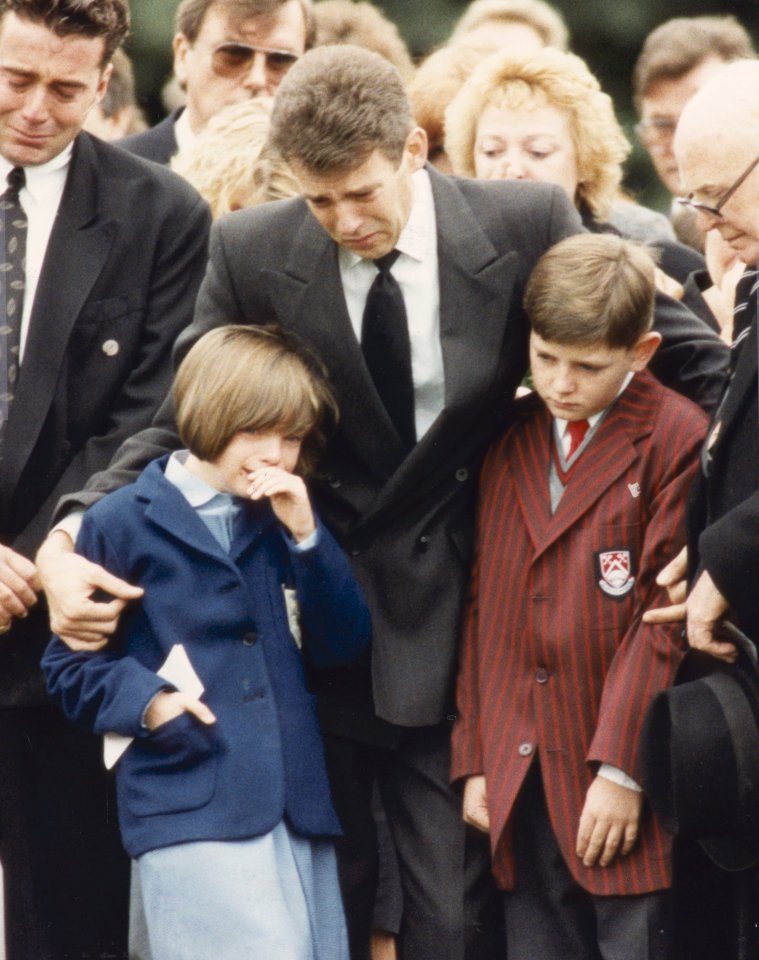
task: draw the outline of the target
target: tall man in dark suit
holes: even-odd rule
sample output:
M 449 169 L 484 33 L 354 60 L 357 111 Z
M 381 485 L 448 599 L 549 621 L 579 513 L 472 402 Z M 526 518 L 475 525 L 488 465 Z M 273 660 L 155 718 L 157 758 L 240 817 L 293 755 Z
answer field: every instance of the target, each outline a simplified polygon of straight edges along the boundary
M 311 0 L 182 0 L 176 11 L 176 32 L 173 42 L 175 76 L 186 95 L 186 104 L 149 130 L 124 138 L 119 145 L 135 154 L 166 165 L 178 150 L 190 145 L 212 117 L 226 106 L 260 95 L 272 96 L 288 69 L 313 42 L 314 28 Z
M 0 375 L 4 384 L 0 405 L 0 632 L 0 850 L 5 888 L 7 957 L 11 960 L 77 958 L 117 951 L 125 929 L 126 877 L 108 803 L 99 745 L 70 728 L 47 700 L 37 660 L 49 636 L 46 612 L 37 601 L 38 582 L 33 557 L 48 528 L 53 507 L 63 493 L 80 488 L 91 474 L 104 467 L 123 440 L 149 423 L 171 380 L 170 350 L 178 333 L 188 323 L 205 258 L 210 217 L 203 201 L 178 178 L 80 132 L 88 111 L 106 92 L 112 55 L 129 28 L 126 0 L 6 0 L 0 3 L 0 178 L 17 186 L 3 197 L 2 277 L 3 282 Z
M 213 234 L 209 268 L 198 298 L 195 323 L 177 344 L 178 357 L 207 329 L 228 322 L 279 323 L 303 336 L 325 360 L 341 407 L 341 421 L 323 460 L 316 492 L 320 511 L 352 557 L 373 612 L 372 662 L 337 676 L 319 692 L 338 810 L 347 831 L 341 862 L 354 960 L 365 960 L 373 901 L 372 860 L 376 854 L 369 800 L 377 778 L 399 852 L 405 904 L 398 953 L 407 960 L 454 960 L 501 957 L 495 932 L 485 916 L 488 864 L 487 846 L 465 831 L 448 779 L 452 695 L 460 614 L 471 549 L 476 479 L 482 453 L 507 411 L 526 366 L 527 325 L 521 295 L 532 265 L 549 245 L 581 229 L 577 214 L 560 189 L 541 184 L 453 180 L 426 167 L 426 136 L 414 124 L 399 76 L 381 57 L 351 46 L 312 50 L 294 66 L 276 93 L 272 137 L 295 171 L 303 197 L 241 212 L 219 222 Z M 55 597 L 54 628 L 74 645 L 112 634 L 118 609 L 89 601 L 91 590 L 106 583 L 104 571 L 70 555 L 60 563 L 63 534 L 55 533 L 41 555 L 46 586 Z M 706 399 L 720 382 L 723 354 L 716 336 L 672 305 L 658 371 Z M 151 428 L 125 446 L 112 468 L 75 501 L 83 505 L 126 479 L 137 464 L 178 443 L 168 405 Z
M 688 549 L 663 570 L 660 581 L 669 585 L 673 601 L 685 600 L 686 577 L 690 585 L 686 602 L 647 615 L 650 620 L 685 617 L 689 644 L 729 663 L 736 658 L 736 649 L 719 631 L 724 619 L 734 623 L 759 646 L 759 386 L 757 378 L 757 341 L 759 265 L 759 61 L 746 59 L 726 66 L 700 89 L 683 110 L 675 137 L 675 152 L 687 200 L 702 231 L 716 230 L 747 267 L 737 286 L 729 382 L 711 422 L 702 456 L 702 468 L 692 488 L 688 506 Z M 709 876 L 698 874 L 698 887 L 685 887 L 692 899 L 686 903 L 681 928 L 688 958 L 759 956 L 755 931 L 759 922 L 759 905 L 755 897 L 759 876 L 756 868 L 743 873 L 718 875 L 713 867 Z M 709 911 L 713 903 L 723 912 L 715 920 Z M 694 874 L 691 864 L 685 881 L 691 881 Z

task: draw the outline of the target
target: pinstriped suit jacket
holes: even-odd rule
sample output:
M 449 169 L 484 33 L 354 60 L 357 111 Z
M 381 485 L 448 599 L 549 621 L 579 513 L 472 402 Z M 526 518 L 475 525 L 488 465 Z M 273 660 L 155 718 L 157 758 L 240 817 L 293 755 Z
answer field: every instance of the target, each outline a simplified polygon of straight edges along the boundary
M 515 882 L 508 821 L 522 783 L 537 752 L 552 826 L 573 877 L 594 894 L 640 894 L 670 885 L 670 843 L 657 823 L 645 813 L 640 839 L 629 856 L 607 868 L 585 868 L 575 854 L 577 829 L 587 789 L 600 762 L 609 762 L 640 782 L 637 759 L 638 736 L 646 706 L 657 691 L 669 685 L 681 656 L 680 628 L 642 625 L 639 617 L 646 607 L 667 602 L 653 578 L 684 543 L 683 506 L 705 430 L 704 413 L 645 374 L 636 376 L 598 428 L 576 466 L 555 514 L 550 513 L 548 483 L 553 432 L 551 416 L 536 396 L 528 398 L 516 423 L 489 451 L 482 473 L 476 565 L 466 619 L 458 688 L 459 716 L 454 732 L 453 779 L 484 772 L 487 781 L 494 869 L 499 884 L 510 890 Z M 616 579 L 608 570 L 608 560 L 619 560 Z

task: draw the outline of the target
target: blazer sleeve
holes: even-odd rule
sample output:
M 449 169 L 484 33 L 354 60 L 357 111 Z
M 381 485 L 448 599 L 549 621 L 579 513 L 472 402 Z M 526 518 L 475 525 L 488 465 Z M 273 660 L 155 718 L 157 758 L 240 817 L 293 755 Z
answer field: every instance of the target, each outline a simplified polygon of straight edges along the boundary
M 98 733 L 114 732 L 133 737 L 146 736 L 147 732 L 142 725 L 143 712 L 157 693 L 169 686 L 163 679 L 130 656 L 122 654 L 118 636 L 103 649 L 95 652 L 73 651 L 54 635 L 42 656 L 41 666 L 49 695 L 61 708 L 68 718 Z M 109 546 L 107 537 L 90 514 L 86 514 L 77 541 L 77 551 L 94 562 L 102 564 L 120 576 L 125 575 L 117 555 Z
M 667 433 L 662 436 L 657 448 L 660 465 L 656 485 L 649 493 L 651 501 L 640 559 L 636 588 L 636 602 L 630 625 L 612 661 L 604 684 L 596 730 L 587 755 L 588 762 L 612 764 L 641 784 L 642 776 L 638 762 L 638 743 L 646 709 L 656 694 L 671 685 L 686 646 L 682 624 L 653 625 L 641 622 L 642 613 L 649 608 L 668 606 L 667 591 L 656 584 L 656 574 L 685 545 L 685 499 L 699 464 L 698 459 L 707 421 L 694 410 L 682 412 L 674 408 Z
M 316 669 L 332 669 L 354 660 L 368 647 L 371 636 L 370 614 L 362 591 L 342 550 L 319 520 L 317 545 L 305 551 L 290 550 L 290 563 L 293 571 L 304 638 L 304 652 Z

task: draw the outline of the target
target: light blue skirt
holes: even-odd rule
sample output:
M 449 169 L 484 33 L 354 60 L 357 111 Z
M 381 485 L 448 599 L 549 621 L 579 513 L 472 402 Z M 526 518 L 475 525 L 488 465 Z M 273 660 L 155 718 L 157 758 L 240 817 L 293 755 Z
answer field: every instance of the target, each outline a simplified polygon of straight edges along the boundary
M 333 843 L 328 840 L 311 840 L 295 835 L 283 821 L 267 835 L 244 841 L 193 842 L 150 851 L 136 860 L 151 956 L 156 960 L 208 960 L 212 957 L 243 960 L 349 960 L 345 920 L 339 888 Z

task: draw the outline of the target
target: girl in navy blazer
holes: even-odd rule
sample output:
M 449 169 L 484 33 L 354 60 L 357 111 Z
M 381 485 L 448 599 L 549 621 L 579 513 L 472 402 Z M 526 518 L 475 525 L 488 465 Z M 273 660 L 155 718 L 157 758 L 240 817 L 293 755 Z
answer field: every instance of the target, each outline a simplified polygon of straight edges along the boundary
M 364 598 L 339 547 L 314 515 L 300 474 L 307 472 L 335 406 L 317 363 L 291 337 L 273 328 L 230 326 L 212 330 L 193 347 L 178 370 L 174 391 L 180 434 L 187 449 L 151 463 L 135 484 L 109 495 L 85 514 L 77 551 L 144 589 L 144 595 L 123 617 L 120 632 L 106 647 L 94 653 L 71 650 L 55 636 L 41 661 L 50 693 L 69 717 L 99 732 L 133 738 L 117 762 L 116 777 L 120 826 L 126 851 L 136 859 L 152 953 L 163 960 L 276 957 L 280 960 L 347 960 L 348 953 L 332 843 L 341 830 L 332 805 L 308 672 L 338 667 L 357 657 L 369 643 L 370 621 Z M 190 660 L 181 680 L 159 674 L 169 655 Z

